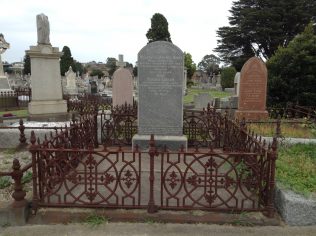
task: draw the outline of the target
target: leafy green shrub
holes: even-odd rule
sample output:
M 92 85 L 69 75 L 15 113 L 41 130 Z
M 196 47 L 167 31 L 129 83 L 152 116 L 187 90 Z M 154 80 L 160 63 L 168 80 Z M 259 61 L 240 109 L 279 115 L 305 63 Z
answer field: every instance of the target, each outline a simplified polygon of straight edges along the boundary
M 99 216 L 99 215 L 94 214 L 89 216 L 88 216 L 85 221 L 87 224 L 93 227 L 95 227 L 105 223 L 108 223 L 109 219 L 103 216 Z
M 187 87 L 189 88 L 194 85 L 194 82 L 192 80 L 188 80 L 187 83 Z
M 0 177 L 0 189 L 3 189 L 9 186 L 10 186 L 11 183 L 10 178 L 9 176 L 2 176 L 4 177 Z
M 22 180 L 22 184 L 24 184 L 30 182 L 32 179 L 32 172 L 28 171 L 23 175 Z
M 267 65 L 269 73 L 268 86 L 268 101 L 269 105 L 280 104 L 284 106 L 286 103 L 291 102 L 295 103 L 298 101 L 300 105 L 311 106 L 316 106 L 316 76 L 315 72 L 316 68 L 316 35 L 314 32 L 312 23 L 310 23 L 301 34 L 297 35 L 288 45 L 287 47 L 279 47 L 273 56 L 267 61 Z
M 221 84 L 223 91 L 226 88 L 230 88 L 234 87 L 234 78 L 237 71 L 236 70 L 234 67 L 225 67 L 227 68 L 223 68 L 221 72 Z

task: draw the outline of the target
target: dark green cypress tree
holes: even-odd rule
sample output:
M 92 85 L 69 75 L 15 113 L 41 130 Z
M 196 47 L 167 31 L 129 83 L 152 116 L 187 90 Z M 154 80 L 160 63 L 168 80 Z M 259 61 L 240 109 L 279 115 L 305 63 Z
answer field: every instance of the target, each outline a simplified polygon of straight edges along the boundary
M 156 41 L 165 41 L 172 42 L 168 28 L 168 22 L 166 18 L 161 14 L 159 13 L 155 13 L 151 19 L 151 27 L 147 32 L 146 36 L 148 40 L 149 43 Z

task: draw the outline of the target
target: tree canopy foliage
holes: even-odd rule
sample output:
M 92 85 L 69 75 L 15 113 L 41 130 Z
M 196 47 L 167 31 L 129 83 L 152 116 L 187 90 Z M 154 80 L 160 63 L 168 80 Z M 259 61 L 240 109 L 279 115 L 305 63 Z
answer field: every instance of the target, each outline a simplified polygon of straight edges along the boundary
M 151 19 L 151 27 L 147 32 L 146 36 L 148 40 L 149 43 L 156 41 L 165 41 L 172 42 L 168 28 L 168 22 L 166 18 L 161 14 L 159 13 L 155 13 Z
M 75 62 L 71 54 L 70 48 L 68 46 L 64 46 L 62 50 L 63 54 L 61 57 L 60 61 L 60 65 L 61 75 L 65 75 L 65 74 L 69 69 L 70 65 L 72 67 L 74 71 L 76 71 L 76 67 Z
M 90 76 L 98 76 L 99 79 L 104 76 L 104 73 L 99 69 L 94 69 L 90 72 Z
M 214 55 L 215 54 L 211 54 L 209 55 L 205 55 L 201 61 L 201 62 L 198 63 L 198 68 L 208 74 L 209 76 L 213 74 L 213 73 L 218 74 L 219 72 L 219 70 L 220 58 Z
M 274 56 L 273 56 L 268 60 L 267 65 L 269 73 L 268 88 L 268 101 L 270 105 L 274 105 L 278 104 L 283 105 L 288 102 L 292 102 L 294 103 L 299 102 L 301 105 L 316 106 L 316 36 L 314 32 L 312 22 L 305 28 L 304 32 L 295 37 L 286 48 L 279 47 Z
M 219 53 L 220 57 L 225 61 L 232 64 L 239 71 L 246 60 L 255 55 L 267 60 L 272 56 L 279 46 L 286 47 L 289 43 L 297 34 L 302 32 L 305 26 L 312 20 L 316 20 L 316 0 L 239 0 L 234 2 L 230 12 L 229 22 L 230 26 L 220 27 L 217 32 L 219 38 L 217 48 L 214 50 Z
M 117 67 L 116 65 L 117 59 L 113 57 L 108 57 L 106 61 L 106 65 L 109 69 L 108 71 L 110 76 L 112 76 L 114 73 Z
M 187 78 L 191 79 L 191 78 L 196 70 L 196 65 L 193 61 L 192 59 L 192 55 L 189 53 L 184 52 L 184 66 L 186 67 L 187 71 Z
M 24 75 L 31 74 L 31 64 L 30 57 L 29 55 L 25 55 L 24 58 L 24 66 L 23 73 Z
M 226 67 L 221 69 L 221 86 L 223 90 L 226 88 L 230 88 L 234 87 L 234 78 L 237 71 L 236 70 L 234 67 Z

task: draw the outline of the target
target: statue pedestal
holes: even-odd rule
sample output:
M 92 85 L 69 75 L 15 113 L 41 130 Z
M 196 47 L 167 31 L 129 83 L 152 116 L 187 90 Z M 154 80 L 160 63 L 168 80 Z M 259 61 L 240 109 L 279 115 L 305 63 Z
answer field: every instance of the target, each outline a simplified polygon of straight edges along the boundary
M 42 117 L 43 116 L 48 115 L 51 117 L 57 116 L 59 117 L 67 114 L 67 105 L 66 101 L 62 99 L 62 90 L 59 59 L 62 54 L 57 47 L 53 47 L 50 45 L 39 44 L 38 46 L 32 46 L 25 52 L 30 56 L 31 62 L 31 76 L 32 96 L 32 100 L 29 104 L 29 113 L 31 118 L 36 119 L 36 116 Z

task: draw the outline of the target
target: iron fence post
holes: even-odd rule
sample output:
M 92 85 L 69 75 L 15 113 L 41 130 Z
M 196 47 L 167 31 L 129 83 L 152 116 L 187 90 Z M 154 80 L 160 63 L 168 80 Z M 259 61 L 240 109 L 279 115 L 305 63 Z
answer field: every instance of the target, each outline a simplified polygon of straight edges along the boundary
M 281 137 L 281 118 L 280 113 L 277 118 L 276 127 L 276 137 L 279 138 Z
M 23 172 L 22 172 L 20 164 L 18 159 L 15 158 L 13 162 L 12 170 L 13 168 L 12 174 L 12 178 L 14 181 L 14 191 L 12 195 L 13 199 L 14 199 L 13 206 L 16 207 L 21 207 L 25 205 L 26 200 L 24 199 L 26 195 L 26 193 L 23 189 L 23 186 L 21 181 L 23 176 Z
M 267 211 L 267 215 L 270 219 L 271 218 L 273 217 L 275 212 L 274 204 L 274 200 L 275 182 L 275 162 L 277 158 L 277 138 L 275 137 L 274 136 L 270 152 L 268 153 L 269 157 L 270 171 L 269 175 L 270 175 L 269 181 L 268 186 L 269 184 L 268 192 L 267 205 L 266 207 Z
M 32 209 L 32 213 L 35 214 L 36 214 L 38 207 L 38 201 L 37 182 L 37 169 L 36 152 L 36 139 L 34 131 L 31 131 L 31 135 L 30 142 L 31 142 L 30 151 L 32 155 L 32 170 L 33 190 Z
M 240 123 L 240 146 L 238 147 L 240 151 L 245 151 L 247 148 L 246 149 L 247 133 L 247 129 L 245 117 L 243 117 Z
M 152 134 L 150 138 L 149 145 L 150 164 L 150 174 L 149 178 L 150 186 L 150 194 L 149 198 L 148 207 L 147 209 L 148 213 L 154 213 L 158 211 L 158 207 L 155 205 L 154 194 L 154 179 L 155 181 L 154 174 L 154 158 L 157 152 L 155 146 L 154 135 Z
M 94 143 L 95 148 L 98 148 L 98 119 L 97 121 L 98 114 L 98 110 L 97 110 L 94 115 L 94 137 L 95 135 L 94 140 L 95 140 Z
M 26 138 L 24 133 L 25 127 L 23 123 L 23 119 L 20 119 L 19 123 L 19 127 L 18 128 L 20 132 L 20 136 L 19 141 L 20 141 L 20 145 L 23 146 L 26 144 Z

